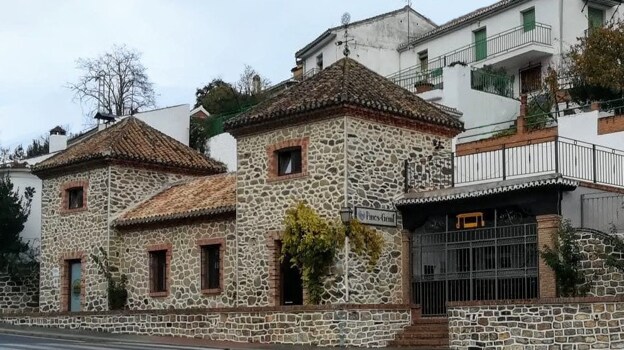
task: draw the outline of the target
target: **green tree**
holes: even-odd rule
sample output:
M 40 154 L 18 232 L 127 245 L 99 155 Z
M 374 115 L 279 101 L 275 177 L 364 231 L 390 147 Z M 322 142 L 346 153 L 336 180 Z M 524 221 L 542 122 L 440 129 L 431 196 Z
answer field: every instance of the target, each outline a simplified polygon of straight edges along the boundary
M 29 158 L 49 153 L 49 138 L 42 136 L 32 140 L 31 144 L 28 145 L 26 151 L 26 157 Z
M 234 83 L 230 83 L 226 82 L 221 79 L 214 79 L 208 84 L 196 90 L 196 100 L 195 107 L 203 106 L 213 117 L 205 119 L 201 119 L 195 118 L 191 120 L 190 127 L 190 146 L 195 149 L 203 153 L 208 153 L 207 142 L 209 138 L 222 132 L 222 124 L 224 120 L 237 114 L 262 101 L 266 98 L 265 90 L 270 85 L 270 81 L 259 74 L 250 66 L 245 65 L 244 71 L 241 74 L 238 81 Z
M 26 276 L 25 270 L 33 269 L 33 264 L 36 264 L 34 254 L 27 243 L 23 241 L 20 235 L 28 218 L 32 201 L 35 192 L 33 187 L 26 187 L 21 196 L 15 188 L 7 174 L 6 176 L 0 176 L 0 271 L 6 271 L 13 277 L 18 280 Z
M 591 282 L 586 277 L 584 272 L 581 268 L 581 262 L 584 258 L 578 240 L 578 235 L 571 225 L 569 221 L 563 221 L 554 238 L 554 243 L 552 247 L 546 245 L 540 253 L 546 264 L 554 271 L 556 278 L 557 293 L 559 297 L 570 297 L 585 296 L 591 288 Z
M 570 52 L 566 57 L 567 69 L 566 74 L 570 77 L 572 86 L 570 90 L 570 94 L 573 101 L 581 105 L 585 105 L 594 101 L 603 101 L 623 97 L 624 87 L 624 22 L 618 21 L 610 23 L 603 27 L 592 28 L 585 37 L 579 38 L 579 42 L 571 47 Z

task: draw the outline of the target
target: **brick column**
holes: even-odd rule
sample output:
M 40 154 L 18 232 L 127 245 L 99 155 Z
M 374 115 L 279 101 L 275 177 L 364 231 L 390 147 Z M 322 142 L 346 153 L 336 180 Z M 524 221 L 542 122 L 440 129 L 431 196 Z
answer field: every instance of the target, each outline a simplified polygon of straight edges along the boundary
M 558 215 L 542 215 L 536 217 L 537 221 L 537 244 L 540 251 L 546 246 L 553 247 L 555 236 L 560 227 L 561 221 L 561 217 Z M 556 278 L 553 270 L 546 264 L 544 260 L 540 256 L 538 265 L 539 277 L 539 298 L 557 298 L 556 287 Z
M 403 304 L 412 304 L 411 295 L 411 270 L 410 265 L 411 261 L 410 242 L 410 232 L 406 230 L 402 230 L 402 248 L 401 252 L 402 274 L 401 276 L 402 280 L 402 287 Z

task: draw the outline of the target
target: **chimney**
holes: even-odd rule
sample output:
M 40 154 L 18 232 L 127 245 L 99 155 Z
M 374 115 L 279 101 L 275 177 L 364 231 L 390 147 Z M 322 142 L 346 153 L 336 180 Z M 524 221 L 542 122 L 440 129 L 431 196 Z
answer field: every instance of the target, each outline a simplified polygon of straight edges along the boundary
M 297 66 L 291 69 L 291 73 L 293 74 L 293 79 L 300 81 L 303 80 L 303 65 L 302 61 L 298 60 L 297 59 L 296 65 Z
M 67 140 L 66 131 L 59 126 L 57 126 L 50 131 L 49 142 L 49 153 L 53 153 L 65 150 L 67 147 Z
M 253 94 L 257 94 L 261 92 L 262 87 L 261 84 L 261 80 L 260 76 L 256 74 L 256 75 L 253 76 L 252 87 L 252 92 Z

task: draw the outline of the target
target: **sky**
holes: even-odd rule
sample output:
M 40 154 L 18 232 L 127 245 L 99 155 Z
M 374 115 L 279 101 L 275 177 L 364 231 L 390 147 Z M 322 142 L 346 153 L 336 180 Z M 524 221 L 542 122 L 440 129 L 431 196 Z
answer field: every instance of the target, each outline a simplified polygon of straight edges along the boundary
M 84 129 L 87 109 L 74 99 L 67 85 L 77 80 L 81 73 L 76 68 L 77 58 L 94 58 L 110 49 L 114 45 L 125 45 L 142 53 L 142 61 L 157 93 L 157 107 L 195 103 L 194 91 L 217 77 L 230 82 L 236 82 L 246 63 L 274 83 L 287 79 L 294 64 L 294 53 L 329 28 L 340 24 L 341 14 L 349 12 L 353 21 L 398 9 L 406 5 L 407 0 L 317 0 L 313 1 L 277 0 L 107 0 L 0 0 L 0 147 L 14 147 L 20 143 L 27 144 L 34 138 L 44 135 L 57 124 L 68 128 L 72 133 Z M 435 22 L 440 24 L 478 8 L 492 4 L 497 0 L 412 0 L 412 7 Z

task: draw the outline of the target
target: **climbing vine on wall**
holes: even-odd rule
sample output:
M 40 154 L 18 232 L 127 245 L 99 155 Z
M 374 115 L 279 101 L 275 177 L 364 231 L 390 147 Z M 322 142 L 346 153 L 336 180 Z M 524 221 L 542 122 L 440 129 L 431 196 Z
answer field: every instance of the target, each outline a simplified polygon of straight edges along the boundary
M 290 256 L 290 262 L 301 271 L 303 284 L 307 292 L 307 302 L 311 304 L 318 304 L 322 299 L 324 292 L 324 282 L 334 264 L 337 253 L 344 247 L 345 237 L 349 236 L 351 250 L 357 255 L 366 259 L 371 267 L 377 264 L 383 248 L 383 237 L 376 231 L 363 225 L 356 220 L 352 221 L 348 227 L 337 221 L 335 222 L 328 221 L 319 216 L 314 209 L 304 203 L 300 202 L 294 207 L 287 210 L 285 220 L 285 230 L 282 239 L 282 260 L 286 256 Z
M 98 267 L 99 272 L 106 278 L 107 282 L 108 302 L 110 310 L 121 310 L 125 308 L 128 296 L 127 287 L 127 275 L 122 274 L 118 277 L 114 276 L 113 273 L 118 272 L 118 269 L 110 264 L 107 252 L 103 248 L 99 247 L 99 255 L 91 254 L 91 257 Z
M 555 272 L 557 293 L 559 297 L 570 297 L 585 296 L 591 289 L 592 284 L 581 268 L 581 262 L 584 258 L 581 251 L 578 234 L 568 221 L 564 221 L 561 225 L 554 238 L 554 243 L 552 247 L 546 246 L 539 252 L 545 263 Z

